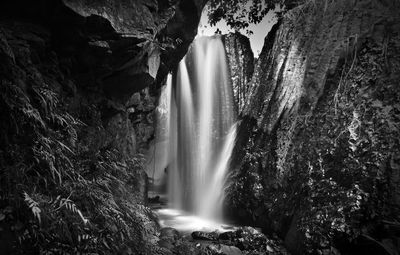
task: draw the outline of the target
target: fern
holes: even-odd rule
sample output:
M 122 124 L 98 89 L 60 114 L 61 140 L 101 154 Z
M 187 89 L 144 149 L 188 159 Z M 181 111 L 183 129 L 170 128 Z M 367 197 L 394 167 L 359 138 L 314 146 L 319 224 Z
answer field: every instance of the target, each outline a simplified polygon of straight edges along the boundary
M 16 113 L 16 117 L 20 119 L 19 120 L 20 124 L 29 120 L 33 122 L 31 123 L 39 124 L 41 128 L 45 128 L 46 125 L 37 109 L 33 107 L 29 99 L 21 88 L 13 84 L 8 82 L 4 82 L 1 87 L 2 87 L 1 91 L 2 100 L 8 107 L 11 111 Z M 25 116 L 25 121 L 24 119 Z
M 66 151 L 73 155 L 76 154 L 71 150 L 73 149 L 71 149 L 66 145 L 60 141 L 58 140 L 56 140 L 56 141 L 63 151 Z
M 55 201 L 59 203 L 58 209 L 57 207 L 56 211 L 63 207 L 72 212 L 76 214 L 80 217 L 84 224 L 86 224 L 89 222 L 88 219 L 85 218 L 82 213 L 77 207 L 75 203 L 71 200 L 69 198 L 64 198 L 58 199 Z
M 35 123 L 39 124 L 41 128 L 45 129 L 46 127 L 46 125 L 40 115 L 39 111 L 36 109 L 32 108 L 32 106 L 28 105 L 26 107 L 22 109 L 22 113 L 29 119 L 33 120 Z
M 78 128 L 86 125 L 63 109 L 63 102 L 59 99 L 57 94 L 44 84 L 29 88 L 30 94 L 12 83 L 2 83 L 0 89 L 0 104 L 6 121 L 1 124 L 13 138 L 22 139 L 30 146 L 15 144 L 11 141 L 1 147 L 0 158 L 12 158 L 12 165 L 6 167 L 0 178 L 0 190 L 1 194 L 23 194 L 19 201 L 8 195 L 5 203 L 12 203 L 13 208 L 19 209 L 21 199 L 30 209 L 27 219 L 25 215 L 15 217 L 24 224 L 23 229 L 16 230 L 16 243 L 22 251 L 29 249 L 41 254 L 80 254 L 99 253 L 100 248 L 102 254 L 116 254 L 129 242 L 141 242 L 143 238 L 143 223 L 147 212 L 140 213 L 134 212 L 141 209 L 134 206 L 136 198 L 132 191 L 127 189 L 127 183 L 135 179 L 138 171 L 142 171 L 143 163 L 143 155 L 126 162 L 118 150 L 103 150 L 87 151 L 86 145 L 79 144 Z M 51 194 L 61 194 L 52 199 Z M 30 220 L 32 212 L 34 221 Z M 64 196 L 73 192 L 74 195 Z M 34 191 L 35 196 L 29 194 Z
M 51 113 L 50 116 L 50 120 L 55 124 L 60 125 L 58 126 L 66 128 L 70 126 L 69 119 L 64 116 L 65 115 L 55 113 Z
M 35 218 L 41 223 L 41 209 L 39 207 L 39 203 L 38 203 L 34 200 L 25 192 L 23 193 L 24 197 L 24 200 L 27 204 L 28 206 L 31 210 Z
M 46 115 L 50 112 L 52 112 L 56 107 L 59 101 L 58 102 L 57 94 L 50 90 L 46 87 L 34 87 L 33 90 L 37 96 L 39 100 L 39 102 Z

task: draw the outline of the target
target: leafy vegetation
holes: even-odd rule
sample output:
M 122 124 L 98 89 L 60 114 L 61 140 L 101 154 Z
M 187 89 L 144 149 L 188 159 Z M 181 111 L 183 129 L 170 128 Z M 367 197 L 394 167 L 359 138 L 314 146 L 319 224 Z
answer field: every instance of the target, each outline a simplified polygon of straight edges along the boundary
M 46 254 L 86 252 L 115 253 L 132 241 L 140 242 L 139 230 L 142 226 L 138 212 L 143 211 L 130 201 L 140 200 L 130 195 L 136 193 L 126 187 L 135 185 L 142 167 L 142 160 L 139 158 L 126 161 L 119 156 L 118 152 L 113 150 L 93 151 L 85 151 L 78 142 L 78 128 L 85 125 L 64 111 L 56 95 L 46 86 L 33 88 L 31 98 L 21 89 L 11 83 L 3 82 L 1 88 L 2 129 L 1 168 L 1 222 L 6 224 L 16 238 L 14 247 L 26 247 L 21 251 L 31 250 Z
M 0 235 L 4 243 L 0 243 L 6 254 L 138 254 L 145 253 L 148 245 L 147 235 L 152 235 L 156 228 L 151 211 L 142 204 L 143 196 L 141 189 L 143 185 L 143 157 L 139 154 L 132 158 L 126 157 L 122 152 L 111 146 L 99 146 L 96 139 L 104 139 L 105 130 L 97 105 L 82 101 L 79 111 L 71 110 L 70 104 L 72 99 L 65 89 L 59 86 L 57 80 L 64 83 L 57 62 L 49 62 L 47 53 L 40 56 L 43 65 L 33 65 L 31 59 L 37 52 L 31 47 L 24 48 L 19 45 L 13 45 L 15 52 L 24 54 L 6 58 L 0 65 L 0 127 L 2 131 L 0 135 Z M 85 123 L 78 118 L 84 119 Z
M 387 63 L 398 64 L 399 60 L 395 53 L 391 58 L 380 54 L 382 47 L 368 40 L 358 57 L 355 53 L 344 65 L 342 76 L 339 80 L 344 83 L 335 92 L 331 91 L 324 101 L 329 103 L 320 107 L 309 127 L 307 137 L 301 137 L 309 142 L 304 142 L 304 149 L 315 153 L 300 159 L 296 162 L 309 162 L 307 190 L 308 198 L 308 213 L 303 215 L 303 230 L 312 234 L 306 236 L 312 247 L 325 247 L 332 244 L 335 235 L 345 236 L 350 243 L 363 236 L 373 236 L 385 239 L 387 243 L 395 243 L 395 238 L 388 232 L 379 230 L 388 222 L 399 222 L 398 214 L 400 209 L 396 203 L 396 193 L 392 191 L 393 185 L 392 164 L 394 155 L 399 154 L 399 113 L 396 109 L 396 103 L 400 96 L 399 90 L 394 87 L 397 82 L 395 77 L 388 78 L 386 75 L 389 71 Z M 397 50 L 393 37 L 390 41 L 392 51 Z M 331 106 L 337 102 L 337 108 Z M 310 226 L 317 227 L 310 230 Z
M 209 0 L 207 7 L 209 22 L 212 26 L 217 24 L 219 21 L 223 20 L 227 21 L 227 25 L 236 30 L 245 29 L 251 24 L 259 24 L 269 11 L 274 11 L 279 17 L 287 10 L 295 6 L 300 4 L 305 1 L 289 0 L 236 0 L 232 1 L 224 0 Z

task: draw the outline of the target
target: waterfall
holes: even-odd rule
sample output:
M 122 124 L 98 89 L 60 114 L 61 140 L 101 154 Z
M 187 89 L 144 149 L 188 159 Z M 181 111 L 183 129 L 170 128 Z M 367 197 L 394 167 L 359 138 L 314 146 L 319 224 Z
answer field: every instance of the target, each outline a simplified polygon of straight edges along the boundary
M 173 85 L 169 86 L 171 90 L 169 94 L 171 99 L 169 110 L 169 164 L 167 169 L 168 179 L 168 199 L 173 208 L 189 211 L 198 216 L 215 219 L 220 218 L 222 211 L 223 189 L 226 173 L 234 143 L 236 132 L 233 98 L 233 91 L 228 71 L 227 62 L 224 46 L 219 36 L 197 38 L 193 43 L 184 59 L 180 63 L 177 71 L 172 80 Z

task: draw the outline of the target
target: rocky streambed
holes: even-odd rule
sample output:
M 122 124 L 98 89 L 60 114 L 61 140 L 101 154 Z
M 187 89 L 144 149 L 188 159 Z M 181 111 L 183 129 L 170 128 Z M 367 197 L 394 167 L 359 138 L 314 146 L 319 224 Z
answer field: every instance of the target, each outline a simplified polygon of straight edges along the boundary
M 210 255 L 251 255 L 272 254 L 280 255 L 289 254 L 283 246 L 283 242 L 276 237 L 268 237 L 254 228 L 250 227 L 237 227 L 233 230 L 224 232 L 215 231 L 211 232 L 201 231 L 196 231 L 189 233 L 183 233 L 171 227 L 165 227 L 160 230 L 160 234 L 158 244 L 165 253 L 163 254 L 172 254 L 185 255 L 190 254 L 201 255 L 205 254 Z
M 159 236 L 154 240 L 160 248 L 160 254 L 195 255 L 263 255 L 283 255 L 290 254 L 284 246 L 284 242 L 277 235 L 267 236 L 258 229 L 248 226 L 239 226 L 233 222 L 221 222 L 209 220 L 191 215 L 179 210 L 171 209 L 167 207 L 168 203 L 165 195 L 155 192 L 149 192 L 151 195 L 148 200 L 150 208 L 155 212 L 160 227 Z

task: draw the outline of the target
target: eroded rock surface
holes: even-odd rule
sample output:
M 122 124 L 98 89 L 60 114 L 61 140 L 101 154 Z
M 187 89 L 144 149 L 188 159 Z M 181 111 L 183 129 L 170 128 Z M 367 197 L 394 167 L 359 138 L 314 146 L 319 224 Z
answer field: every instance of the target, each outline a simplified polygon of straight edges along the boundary
M 395 1 L 343 1 L 332 1 L 326 6 L 308 3 L 289 11 L 267 36 L 252 79 L 238 134 L 238 140 L 232 163 L 234 180 L 228 189 L 228 202 L 232 212 L 245 222 L 264 226 L 266 231 L 274 230 L 284 237 L 289 249 L 298 254 L 315 249 L 329 250 L 331 245 L 336 245 L 345 251 L 352 245 L 334 244 L 332 237 L 339 233 L 343 234 L 345 240 L 351 240 L 348 233 L 358 228 L 353 221 L 362 215 L 367 218 L 368 234 L 373 235 L 385 224 L 385 220 L 397 220 L 398 192 L 397 160 L 399 153 L 398 105 L 399 91 L 399 53 L 399 3 Z M 387 213 L 376 215 L 370 220 L 370 213 L 389 208 Z M 395 244 L 397 239 L 386 231 L 387 242 Z
M 228 64 L 230 71 L 236 107 L 236 110 L 239 114 L 244 108 L 249 91 L 250 81 L 252 77 L 254 69 L 254 56 L 250 44 L 249 38 L 243 35 L 238 32 L 225 35 L 222 37 L 225 47 L 227 55 Z

